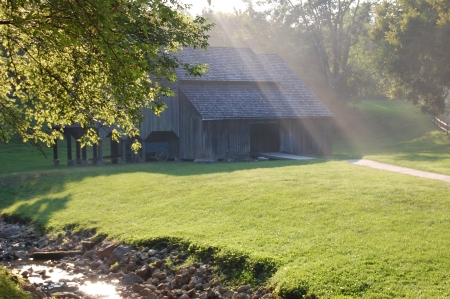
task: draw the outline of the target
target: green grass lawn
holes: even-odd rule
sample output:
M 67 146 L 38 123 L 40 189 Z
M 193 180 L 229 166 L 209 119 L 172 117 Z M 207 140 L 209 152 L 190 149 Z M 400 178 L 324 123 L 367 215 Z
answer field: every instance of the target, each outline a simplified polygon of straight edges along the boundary
M 341 118 L 339 122 L 345 133 L 343 136 L 338 135 L 334 143 L 333 156 L 338 159 L 347 158 L 362 158 L 375 160 L 381 162 L 427 171 L 450 175 L 450 137 L 443 132 L 437 130 L 429 116 L 421 114 L 417 108 L 409 103 L 401 101 L 364 101 L 354 106 L 354 114 Z
M 299 292 L 307 291 L 323 298 L 393 298 L 404 296 L 408 298 L 433 298 L 450 296 L 450 242 L 446 237 L 450 228 L 450 185 L 443 183 L 354 166 L 346 162 L 318 160 L 310 162 L 282 162 L 220 163 L 212 165 L 199 165 L 191 163 L 154 163 L 97 167 L 62 168 L 57 170 L 5 176 L 2 180 L 0 211 L 31 219 L 56 232 L 69 227 L 75 229 L 94 229 L 116 240 L 139 244 L 152 240 L 172 238 L 202 246 L 210 246 L 229 252 L 248 255 L 251 261 L 270 261 L 277 266 L 271 282 L 286 291 L 300 287 Z
M 337 141 L 334 159 L 321 159 L 306 161 L 278 161 L 239 163 L 196 164 L 189 162 L 175 162 L 77 167 L 53 166 L 43 158 L 22 158 L 21 148 L 16 142 L 17 151 L 0 146 L 0 153 L 10 169 L 0 168 L 0 212 L 28 219 L 45 229 L 56 233 L 69 228 L 76 230 L 94 229 L 109 238 L 134 244 L 154 243 L 160 240 L 177 242 L 199 257 L 213 258 L 225 271 L 233 269 L 234 275 L 224 276 L 233 283 L 244 282 L 259 283 L 268 278 L 266 283 L 274 287 L 277 294 L 289 299 L 298 299 L 307 294 L 314 294 L 321 298 L 450 298 L 450 184 L 357 166 L 337 159 L 363 157 L 403 165 L 409 160 L 404 157 L 430 153 L 437 159 L 447 160 L 445 152 L 446 136 L 435 131 L 426 118 L 416 114 L 403 102 L 379 102 L 359 103 L 350 122 L 363 118 L 367 127 L 351 125 L 355 133 Z M 433 161 L 423 160 L 416 163 L 422 168 L 437 169 Z M 394 125 L 396 117 L 403 119 L 404 127 Z M 418 142 L 422 146 L 404 147 L 408 142 Z M 428 138 L 434 142 L 425 142 L 423 138 Z M 442 147 L 435 146 L 441 139 Z

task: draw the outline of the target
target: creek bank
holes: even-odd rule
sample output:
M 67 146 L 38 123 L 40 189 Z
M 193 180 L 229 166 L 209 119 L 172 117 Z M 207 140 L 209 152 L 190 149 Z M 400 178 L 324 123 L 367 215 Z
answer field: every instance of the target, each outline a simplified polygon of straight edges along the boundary
M 235 288 L 231 288 L 221 284 L 214 274 L 214 266 L 213 262 L 203 263 L 195 263 L 187 267 L 180 267 L 186 260 L 187 254 L 176 248 L 165 248 L 158 250 L 149 247 L 138 250 L 130 246 L 92 238 L 94 233 L 72 234 L 68 231 L 65 235 L 55 239 L 45 236 L 39 237 L 34 230 L 25 225 L 17 224 L 8 224 L 0 217 L 0 258 L 7 267 L 21 269 L 17 274 L 29 281 L 25 285 L 26 290 L 38 298 L 73 298 L 78 299 L 101 298 L 110 298 L 114 296 L 89 294 L 83 290 L 83 286 L 91 285 L 97 288 L 109 287 L 113 286 L 116 298 L 154 299 L 269 299 L 273 296 L 263 287 L 253 288 L 245 285 Z M 65 277 L 52 279 L 52 272 L 63 271 Z M 42 263 L 35 261 L 43 258 L 49 260 Z M 40 278 L 40 282 L 30 282 L 36 277 Z M 45 266 L 44 269 L 39 268 L 40 264 Z

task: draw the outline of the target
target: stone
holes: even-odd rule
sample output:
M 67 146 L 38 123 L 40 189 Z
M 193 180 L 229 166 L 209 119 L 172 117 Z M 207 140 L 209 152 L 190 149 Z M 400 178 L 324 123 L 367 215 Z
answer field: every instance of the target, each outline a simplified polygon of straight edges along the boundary
M 18 227 L 9 227 L 1 231 L 0 232 L 0 238 L 10 238 L 19 234 L 20 232 Z
M 137 266 L 135 262 L 133 262 L 125 266 L 126 271 L 135 271 L 137 268 Z
M 143 283 L 144 281 L 143 279 L 136 274 L 132 272 L 129 273 L 123 276 L 121 282 L 124 284 L 128 284 Z
M 135 283 L 134 285 L 133 283 L 132 290 L 132 291 L 136 293 L 140 293 L 145 287 L 137 283 Z
M 199 283 L 195 285 L 195 289 L 202 291 L 203 291 L 203 284 Z
M 88 258 L 91 259 L 98 253 L 94 250 L 88 250 L 90 251 L 86 251 L 83 255 L 84 258 Z
M 141 296 L 148 296 L 152 294 L 153 293 L 150 289 L 146 288 L 145 288 L 143 289 L 139 292 L 140 297 Z
M 167 278 L 167 277 L 166 273 L 163 272 L 159 274 L 158 279 L 163 280 Z
M 111 244 L 113 243 L 105 242 L 107 243 L 103 243 L 97 251 L 98 258 L 101 259 L 106 258 L 104 257 L 109 257 L 114 250 L 117 246 L 116 244 Z
M 235 293 L 233 297 L 233 299 L 248 299 L 248 295 L 245 293 Z
M 128 246 L 120 245 L 113 250 L 107 261 L 107 263 L 109 266 L 117 262 L 119 262 L 125 258 L 127 253 L 131 252 L 132 248 L 133 247 Z
M 234 292 L 230 290 L 228 292 L 227 290 L 224 294 L 223 293 L 224 297 L 230 298 L 234 298 L 233 297 L 235 293 L 236 292 Z
M 190 299 L 190 297 L 186 294 L 184 294 L 180 296 L 179 299 Z
M 250 289 L 250 287 L 246 285 L 242 285 L 244 286 L 240 286 L 236 291 L 239 293 L 245 292 L 246 291 Z
M 143 266 L 138 270 L 136 272 L 137 275 L 143 278 L 146 277 L 149 271 L 149 269 L 148 265 L 145 265 Z
M 96 269 L 100 267 L 100 266 L 104 264 L 100 261 L 96 261 L 89 263 L 89 265 L 90 269 Z
M 218 291 L 222 294 L 226 293 L 228 290 L 228 288 L 221 286 L 219 286 L 218 289 Z
M 151 249 L 147 252 L 148 256 L 153 256 L 158 252 L 156 250 L 152 249 Z
M 103 264 L 97 268 L 100 272 L 101 271 L 102 274 L 108 275 L 110 272 L 111 271 L 109 266 Z

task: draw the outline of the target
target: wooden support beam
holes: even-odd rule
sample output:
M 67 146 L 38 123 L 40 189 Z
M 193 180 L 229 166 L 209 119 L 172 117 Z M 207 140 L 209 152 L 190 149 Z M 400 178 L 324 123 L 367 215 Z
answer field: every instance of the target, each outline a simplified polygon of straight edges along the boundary
M 103 141 L 100 139 L 98 143 L 98 150 L 97 165 L 99 166 L 104 165 L 103 156 Z
M 76 155 L 75 164 L 80 165 L 81 163 L 81 144 L 77 139 L 76 142 Z
M 54 166 L 59 165 L 58 152 L 58 147 L 57 140 L 55 140 L 55 143 L 53 145 L 53 150 Z
M 72 157 L 72 137 L 70 133 L 70 132 L 65 131 L 65 135 L 67 142 L 67 164 L 68 166 L 72 166 L 74 165 L 74 161 Z M 68 128 L 67 130 L 69 130 Z

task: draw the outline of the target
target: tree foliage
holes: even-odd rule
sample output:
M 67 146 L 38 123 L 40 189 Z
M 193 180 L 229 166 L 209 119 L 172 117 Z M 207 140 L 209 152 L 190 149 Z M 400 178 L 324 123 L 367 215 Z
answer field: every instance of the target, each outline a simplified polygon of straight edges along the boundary
M 207 32 L 211 27 L 203 17 L 190 18 L 181 12 L 187 8 L 176 0 L 5 0 L 0 2 L 0 31 L 2 55 L 0 61 L 0 138 L 5 142 L 14 134 L 19 134 L 26 141 L 51 143 L 62 136 L 60 131 L 51 129 L 54 125 L 63 127 L 77 123 L 87 130 L 82 142 L 86 143 L 95 142 L 98 138 L 93 128 L 98 125 L 113 126 L 115 139 L 122 134 L 135 136 L 143 117 L 143 108 L 150 108 L 159 114 L 165 106 L 163 97 L 172 95 L 170 88 L 161 82 L 173 82 L 177 79 L 174 70 L 179 67 L 184 67 L 187 73 L 199 76 L 206 68 L 201 65 L 185 65 L 177 59 L 175 53 L 183 47 L 207 47 Z
M 348 0 L 302 0 L 296 1 L 292 0 L 266 0 L 259 3 L 274 5 L 268 13 L 269 18 L 280 24 L 294 29 L 293 33 L 298 36 L 295 47 L 306 55 L 305 60 L 309 61 L 312 68 L 316 71 L 322 82 L 322 86 L 326 86 L 340 99 L 346 99 L 350 96 L 349 80 L 352 75 L 351 50 L 358 42 L 361 35 L 369 24 L 372 1 Z
M 444 112 L 446 106 L 445 102 L 450 86 L 450 5 L 448 1 L 442 0 L 398 0 L 396 1 L 385 1 L 376 9 L 376 21 L 372 31 L 373 38 L 377 45 L 380 57 L 380 65 L 392 81 L 392 96 L 400 93 L 413 103 L 420 106 L 423 112 L 434 115 Z

